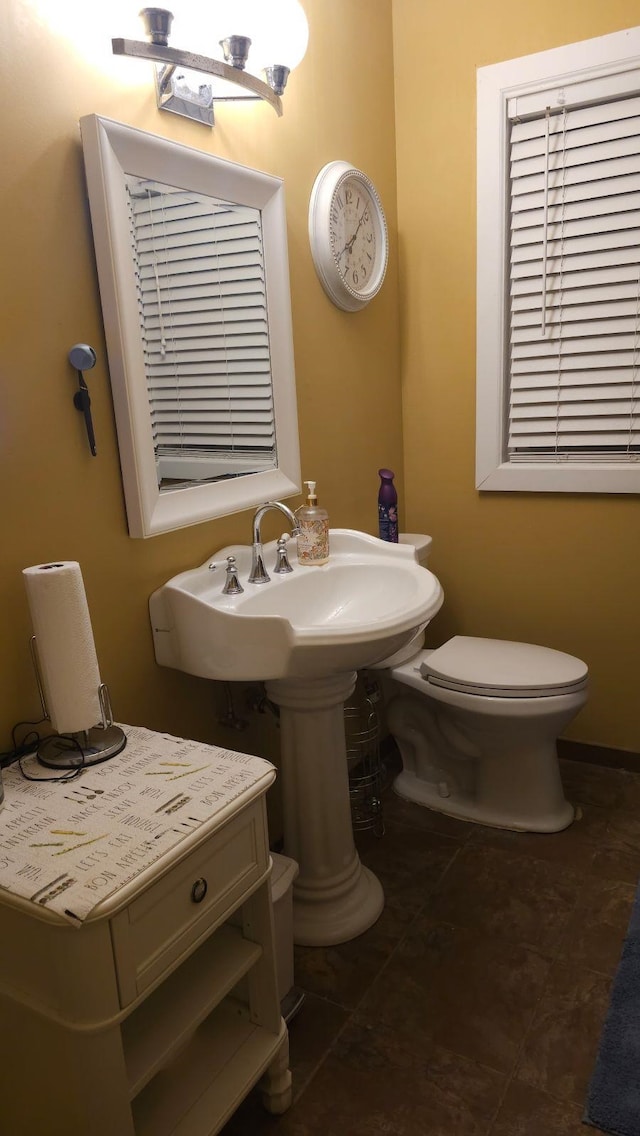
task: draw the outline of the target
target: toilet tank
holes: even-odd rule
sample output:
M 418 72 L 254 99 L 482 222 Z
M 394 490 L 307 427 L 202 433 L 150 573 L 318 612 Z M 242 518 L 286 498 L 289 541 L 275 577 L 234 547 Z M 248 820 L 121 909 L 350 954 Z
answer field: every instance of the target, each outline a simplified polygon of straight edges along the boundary
M 391 656 L 375 664 L 369 670 L 385 670 L 408 661 L 421 650 L 424 644 L 425 634 L 422 630 L 402 648 Z M 415 548 L 420 565 L 426 568 L 433 538 L 425 534 L 407 533 L 399 533 L 399 543 L 411 545 Z
M 432 538 L 428 535 L 416 533 L 399 533 L 399 543 L 411 545 L 415 548 L 421 566 L 426 567 L 432 544 Z

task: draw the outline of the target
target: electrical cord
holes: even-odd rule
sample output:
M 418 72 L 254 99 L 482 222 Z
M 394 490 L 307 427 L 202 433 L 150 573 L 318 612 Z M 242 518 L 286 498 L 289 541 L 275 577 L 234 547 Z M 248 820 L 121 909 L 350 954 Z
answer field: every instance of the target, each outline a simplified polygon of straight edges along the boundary
M 33 754 L 41 743 L 51 738 L 59 735 L 43 735 L 35 728 L 50 720 L 45 718 L 35 722 L 27 721 L 16 723 L 11 730 L 12 735 L 13 749 L 0 754 L 0 769 L 9 767 L 17 762 L 23 778 L 30 781 L 65 782 L 76 778 L 83 770 L 85 766 L 84 752 L 78 741 L 71 735 L 61 735 L 68 742 L 70 750 L 76 750 L 79 756 L 78 764 L 64 770 L 60 776 L 34 776 L 25 770 L 22 763 L 22 759 Z M 17 739 L 17 732 L 23 727 L 35 727 L 28 730 L 19 743 Z
M 21 757 L 28 755 L 36 748 L 40 740 L 40 735 L 36 728 L 28 731 L 19 743 L 17 739 L 17 732 L 23 727 L 36 727 L 49 720 L 44 718 L 37 721 L 25 721 L 16 723 L 11 730 L 13 747 L 10 751 L 0 752 L 0 768 L 8 767 Z

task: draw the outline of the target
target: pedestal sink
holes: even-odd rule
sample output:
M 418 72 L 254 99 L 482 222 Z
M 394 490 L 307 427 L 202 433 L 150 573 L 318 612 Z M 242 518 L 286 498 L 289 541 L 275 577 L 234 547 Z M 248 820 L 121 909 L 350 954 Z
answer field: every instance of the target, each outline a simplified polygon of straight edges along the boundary
M 412 546 L 390 544 L 354 530 L 335 529 L 330 532 L 330 561 L 321 567 L 299 566 L 291 543 L 290 561 L 293 571 L 259 585 L 247 583 L 252 550 L 247 546 L 227 546 L 200 567 L 175 576 L 149 598 L 157 662 L 192 674 L 221 681 L 265 681 L 268 697 L 279 706 L 282 742 L 282 782 L 285 853 L 296 860 L 301 868 L 293 889 L 294 941 L 306 945 L 327 945 L 347 941 L 364 932 L 379 917 L 385 899 L 377 878 L 361 864 L 355 848 L 351 823 L 343 705 L 355 687 L 356 671 L 389 657 L 426 626 L 443 602 L 442 590 L 436 577 L 418 564 Z M 227 558 L 235 557 L 238 577 L 244 589 L 241 594 L 223 595 Z M 264 546 L 264 559 L 269 572 L 276 561 L 276 544 Z

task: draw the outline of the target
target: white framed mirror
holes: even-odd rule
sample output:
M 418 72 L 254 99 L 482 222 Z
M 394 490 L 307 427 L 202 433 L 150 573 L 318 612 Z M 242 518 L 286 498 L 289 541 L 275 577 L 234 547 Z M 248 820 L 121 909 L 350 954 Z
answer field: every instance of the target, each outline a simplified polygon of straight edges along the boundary
M 282 180 L 92 114 L 80 120 L 85 166 L 129 530 L 131 537 L 147 537 L 243 510 L 271 498 L 284 498 L 300 491 L 300 470 L 284 193 Z

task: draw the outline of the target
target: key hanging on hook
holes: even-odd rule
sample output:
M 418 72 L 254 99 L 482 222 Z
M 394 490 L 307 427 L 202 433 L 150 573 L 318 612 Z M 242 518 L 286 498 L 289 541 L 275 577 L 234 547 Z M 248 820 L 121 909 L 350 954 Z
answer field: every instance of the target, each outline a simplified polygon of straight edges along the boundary
M 68 357 L 71 364 L 78 372 L 79 389 L 74 395 L 73 401 L 76 409 L 83 413 L 91 452 L 93 456 L 97 454 L 90 406 L 91 401 L 87 385 L 84 378 L 83 371 L 91 369 L 95 365 L 97 357 L 93 348 L 86 344 L 76 344 L 70 349 Z

